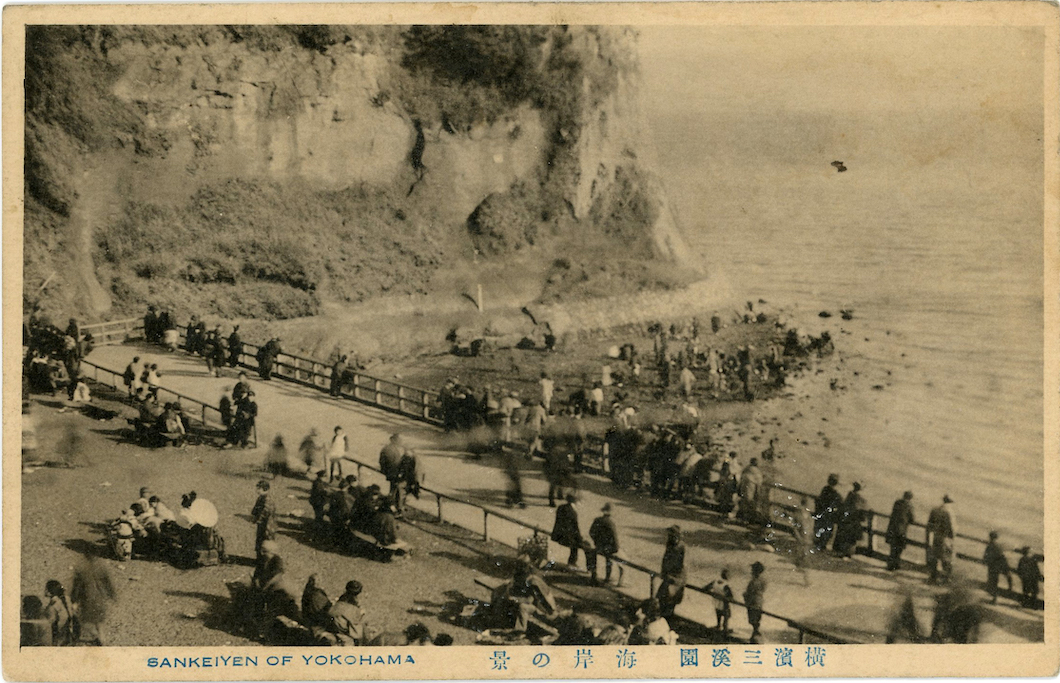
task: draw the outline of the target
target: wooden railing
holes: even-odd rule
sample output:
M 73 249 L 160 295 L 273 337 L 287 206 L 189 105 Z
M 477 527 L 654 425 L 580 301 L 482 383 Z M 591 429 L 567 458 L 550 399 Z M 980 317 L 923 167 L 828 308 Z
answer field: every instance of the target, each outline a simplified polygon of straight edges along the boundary
M 82 334 L 92 333 L 94 343 L 98 346 L 125 343 L 123 342 L 144 338 L 142 317 L 122 320 L 89 324 L 81 326 Z
M 381 409 L 435 425 L 441 425 L 437 392 L 386 380 L 352 370 L 353 383 L 342 388 L 341 396 Z M 282 352 L 274 364 L 274 377 L 324 391 L 329 391 L 331 380 L 331 364 L 319 360 Z M 768 494 L 768 516 L 772 527 L 790 532 L 790 521 L 800 499 L 805 496 L 812 504 L 816 502 L 816 495 L 774 483 Z M 866 512 L 865 536 L 866 542 L 857 552 L 880 559 L 886 559 L 889 554 L 878 548 L 884 537 L 890 515 L 870 510 Z M 929 563 L 927 529 L 922 522 L 911 523 L 907 538 L 907 547 L 921 550 L 917 561 L 902 560 L 926 572 Z M 957 534 L 955 541 L 961 541 L 954 554 L 955 558 L 983 565 L 982 556 L 987 540 L 964 534 Z M 131 319 L 83 326 L 82 330 L 91 330 L 108 324 L 111 338 L 125 335 L 122 340 L 143 337 L 143 319 Z M 256 354 L 261 345 L 244 342 L 238 365 L 249 370 L 257 370 Z M 586 470 L 609 477 L 604 462 L 607 457 L 598 451 L 590 454 L 585 464 Z M 1001 594 L 1017 600 L 1021 597 L 1013 591 L 1001 590 Z M 179 326 L 181 345 L 185 344 L 186 327 Z
M 551 531 L 466 499 L 459 498 L 421 486 L 420 492 L 434 497 L 436 505 L 436 518 L 439 523 L 447 522 L 463 526 L 454 521 L 446 519 L 444 501 L 477 509 L 482 513 L 481 533 L 484 541 L 501 541 L 490 533 L 490 518 L 502 520 L 539 536 L 549 537 Z M 807 637 L 822 643 L 851 644 L 859 641 L 847 639 L 773 612 L 763 611 L 765 617 L 784 622 L 790 628 L 798 632 L 798 643 L 804 643 Z M 647 579 L 648 596 L 654 596 L 657 587 L 660 573 L 624 558 L 614 557 L 611 561 L 619 563 L 622 567 L 644 575 Z M 363 482 L 363 471 L 368 470 L 382 477 L 382 471 L 377 467 L 354 459 L 357 470 L 358 481 Z M 713 598 L 723 597 L 710 592 L 703 587 L 686 584 L 686 591 L 692 591 Z M 682 618 L 692 622 L 705 624 L 697 618 L 681 614 Z M 741 600 L 731 599 L 730 604 L 738 606 L 745 606 Z M 477 531 L 464 525 L 470 531 Z
M 184 411 L 186 416 L 200 423 L 205 431 L 214 428 L 222 430 L 226 429 L 221 419 L 221 412 L 219 408 L 179 392 L 159 386 L 158 391 L 159 401 L 163 403 L 177 400 L 181 402 L 182 407 L 189 405 L 197 407 L 194 412 Z M 122 372 L 107 368 L 88 360 L 82 360 L 82 365 L 92 369 L 91 379 L 96 383 L 108 385 L 120 392 L 125 390 Z M 255 447 L 258 445 L 256 423 L 252 429 L 252 441 Z

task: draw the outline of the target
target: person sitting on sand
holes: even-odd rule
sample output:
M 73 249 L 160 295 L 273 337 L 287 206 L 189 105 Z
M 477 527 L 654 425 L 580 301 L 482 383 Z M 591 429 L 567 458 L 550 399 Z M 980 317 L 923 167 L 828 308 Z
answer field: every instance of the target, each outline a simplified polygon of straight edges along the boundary
M 327 630 L 336 637 L 338 646 L 357 646 L 362 644 L 365 634 L 365 611 L 358 603 L 358 598 L 363 589 L 362 583 L 352 579 L 346 585 L 344 593 L 328 610 L 329 623 Z

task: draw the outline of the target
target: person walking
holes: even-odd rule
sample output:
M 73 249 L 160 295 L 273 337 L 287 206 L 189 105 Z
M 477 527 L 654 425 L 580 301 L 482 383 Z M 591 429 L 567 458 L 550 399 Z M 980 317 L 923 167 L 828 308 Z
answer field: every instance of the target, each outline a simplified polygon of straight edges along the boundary
M 810 582 L 807 566 L 810 554 L 815 551 L 814 542 L 814 531 L 813 518 L 809 508 L 809 496 L 802 496 L 792 518 L 792 531 L 796 546 L 795 566 L 803 575 L 804 584 L 808 586 Z
M 586 558 L 586 566 L 590 571 L 595 559 L 593 549 L 584 539 L 580 530 L 578 513 L 576 507 L 576 497 L 572 494 L 567 494 L 565 503 L 557 508 L 554 526 L 551 536 L 551 540 L 570 549 L 567 565 L 572 569 L 577 569 L 578 550 L 584 550 Z
M 886 541 L 890 547 L 890 553 L 886 569 L 890 571 L 899 570 L 901 563 L 901 556 L 908 542 L 907 536 L 908 528 L 914 521 L 915 516 L 912 504 L 913 496 L 912 491 L 906 491 L 901 498 L 894 502 L 885 536 Z
M 551 403 L 555 390 L 555 386 L 554 382 L 546 371 L 542 371 L 539 382 L 541 389 L 541 404 L 547 412 L 551 413 Z
M 235 325 L 232 332 L 228 338 L 228 362 L 229 366 L 234 368 L 238 366 L 243 352 L 243 345 L 239 331 L 239 325 Z
M 309 497 L 309 502 L 314 511 L 314 518 L 317 523 L 323 523 L 328 501 L 331 495 L 330 488 L 325 478 L 327 473 L 323 470 L 318 470 L 315 474 L 310 490 Z
M 943 504 L 931 510 L 926 527 L 928 539 L 930 576 L 929 583 L 934 584 L 940 581 L 944 583 L 948 581 L 952 572 L 953 546 L 954 542 L 956 522 L 953 508 L 953 501 L 948 494 L 943 497 Z M 941 575 L 938 569 L 941 564 Z
M 661 581 L 656 597 L 659 603 L 662 616 L 667 619 L 672 618 L 676 608 L 683 600 L 686 583 L 685 560 L 686 548 L 682 540 L 681 528 L 676 524 L 667 529 L 667 539 L 661 565 L 660 577 Z
M 998 542 L 999 533 L 992 530 L 989 534 L 989 541 L 985 549 L 983 559 L 987 569 L 987 591 L 991 597 L 991 604 L 997 604 L 999 589 L 998 585 L 1000 576 L 1005 576 L 1009 591 L 1013 590 L 1012 571 L 1003 550 Z
M 837 474 L 830 474 L 826 485 L 821 491 L 817 498 L 814 515 L 815 523 L 816 550 L 821 551 L 825 550 L 831 538 L 842 507 L 843 499 L 835 487 L 839 484 L 839 478 Z
M 622 586 L 623 569 L 622 564 L 616 560 L 619 549 L 619 544 L 616 526 L 611 516 L 612 508 L 611 503 L 606 503 L 601 509 L 601 515 L 594 520 L 590 527 L 589 535 L 595 548 L 591 570 L 593 584 L 597 583 L 598 579 L 596 558 L 601 554 L 605 560 L 605 572 L 604 583 L 610 582 L 612 573 L 612 565 L 617 566 L 618 572 L 617 586 Z
M 249 391 L 243 399 L 238 403 L 233 420 L 233 430 L 235 441 L 243 448 L 247 448 L 254 430 L 258 410 L 258 406 L 254 398 L 255 392 Z
M 696 379 L 695 375 L 687 365 L 682 369 L 679 377 L 682 389 L 682 393 L 686 400 L 691 398 L 693 394 L 693 389 Z
M 716 618 L 716 630 L 723 638 L 727 638 L 731 632 L 729 625 L 731 614 L 731 602 L 735 597 L 729 582 L 729 573 L 727 569 L 722 569 L 719 577 L 708 584 L 703 588 L 713 596 Z
M 332 367 L 331 371 L 329 393 L 330 397 L 340 397 L 344 379 L 347 369 L 347 355 L 342 355 Z
M 388 443 L 381 449 L 379 459 L 379 468 L 389 484 L 388 498 L 392 507 L 393 505 L 400 515 L 401 485 L 403 478 L 401 463 L 406 451 L 400 433 L 395 433 L 390 436 Z
M 100 646 L 104 644 L 103 626 L 111 603 L 116 599 L 117 594 L 109 573 L 104 565 L 95 557 L 87 556 L 75 570 L 69 599 L 76 605 L 80 624 L 79 644 Z
M 256 530 L 255 553 L 260 557 L 263 543 L 267 541 L 274 541 L 276 533 L 276 508 L 269 494 L 271 484 L 266 480 L 260 480 L 256 486 L 258 498 L 251 512 L 252 521 L 256 524 Z
M 136 367 L 140 360 L 139 356 L 135 356 L 127 366 L 123 374 L 123 382 L 127 389 L 129 395 L 134 397 L 136 389 L 134 385 L 138 377 L 138 372 Z
M 749 642 L 753 644 L 759 643 L 761 636 L 760 629 L 762 616 L 764 608 L 764 596 L 767 586 L 766 582 L 762 577 L 766 568 L 762 563 L 757 561 L 751 565 L 751 572 L 752 576 L 744 592 L 743 597 L 747 612 L 748 621 L 753 630 Z
M 348 440 L 344 431 L 341 426 L 335 426 L 332 438 L 326 453 L 326 468 L 328 472 L 328 479 L 329 483 L 337 478 L 341 481 L 343 476 L 342 471 L 342 460 L 347 457 L 348 449 Z

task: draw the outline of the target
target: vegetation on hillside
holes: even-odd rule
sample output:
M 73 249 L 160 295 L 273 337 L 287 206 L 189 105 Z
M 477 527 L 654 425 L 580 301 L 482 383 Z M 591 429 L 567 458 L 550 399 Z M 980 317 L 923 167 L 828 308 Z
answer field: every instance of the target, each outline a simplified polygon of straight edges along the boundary
M 190 135 L 197 155 L 188 172 L 208 167 L 211 132 L 195 122 L 187 131 L 155 125 L 150 105 L 118 99 L 112 90 L 122 71 L 110 56 L 124 44 L 189 51 L 186 59 L 205 59 L 211 49 L 235 46 L 266 55 L 291 55 L 293 50 L 335 56 L 343 50 L 382 58 L 388 66 L 370 103 L 392 108 L 414 125 L 464 136 L 476 126 L 495 123 L 520 106 L 539 110 L 550 138 L 539 169 L 507 190 L 487 196 L 462 226 L 432 226 L 429 208 L 406 196 L 407 187 L 352 187 L 342 191 L 324 191 L 301 182 L 271 182 L 249 179 L 205 180 L 182 205 L 122 198 L 112 218 L 93 226 L 95 276 L 111 294 L 119 313 L 136 311 L 149 301 L 173 306 L 178 313 L 199 312 L 231 316 L 284 318 L 314 314 L 323 301 L 358 301 L 380 294 L 426 291 L 434 268 L 454 247 L 449 229 L 462 230 L 482 254 L 500 256 L 574 231 L 597 234 L 618 242 L 627 257 L 647 254 L 655 206 L 631 157 L 612 184 L 599 190 L 588 216 L 574 217 L 570 198 L 581 172 L 575 146 L 596 107 L 615 92 L 622 70 L 632 68 L 633 55 L 606 29 L 553 26 L 65 26 L 31 27 L 27 32 L 26 89 L 26 304 L 36 303 L 35 285 L 51 277 L 48 294 L 57 315 L 73 298 L 63 277 L 62 252 L 74 243 L 66 228 L 84 158 L 118 148 L 146 157 L 164 157 L 180 135 Z M 265 116 L 283 117 L 296 111 L 302 96 L 290 85 L 273 90 Z

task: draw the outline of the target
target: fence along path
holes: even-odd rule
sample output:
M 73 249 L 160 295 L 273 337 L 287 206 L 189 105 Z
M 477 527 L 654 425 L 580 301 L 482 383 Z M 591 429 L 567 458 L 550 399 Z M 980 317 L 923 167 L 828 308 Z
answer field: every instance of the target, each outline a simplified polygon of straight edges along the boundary
M 342 395 L 346 398 L 434 425 L 441 425 L 437 404 L 438 392 L 413 387 L 354 371 L 355 380 L 350 391 L 344 386 Z M 282 352 L 275 364 L 274 376 L 326 392 L 330 385 L 330 363 Z M 767 516 L 773 529 L 790 532 L 793 515 L 803 496 L 813 503 L 817 501 L 817 495 L 774 483 L 768 494 Z M 114 344 L 143 337 L 143 320 L 131 319 L 82 326 L 83 331 L 91 331 L 99 344 Z M 889 555 L 881 546 L 890 518 L 888 514 L 869 509 L 866 514 L 865 543 L 858 546 L 857 553 L 885 561 Z M 924 571 L 929 569 L 929 551 L 927 527 L 922 521 L 909 524 L 906 555 L 913 547 L 914 561 L 903 555 L 904 562 Z M 984 566 L 983 553 L 988 540 L 957 532 L 955 540 L 954 558 Z M 586 471 L 609 477 L 606 458 L 599 449 L 587 454 Z M 243 342 L 244 351 L 239 360 L 240 367 L 257 370 L 256 354 L 261 345 Z M 998 594 L 1019 601 L 1019 593 L 1001 588 Z M 107 337 L 106 342 L 96 335 L 95 329 L 103 330 Z M 187 329 L 180 326 L 182 343 Z

